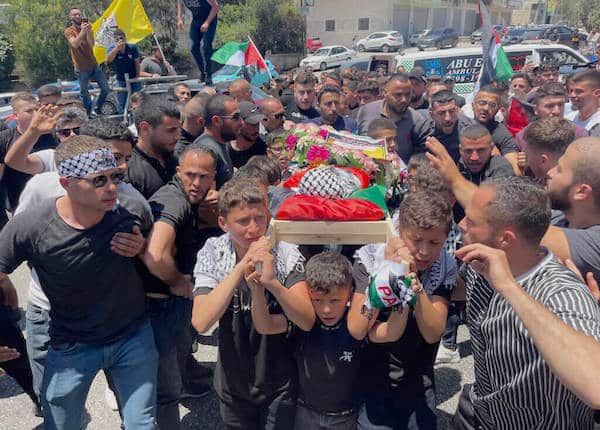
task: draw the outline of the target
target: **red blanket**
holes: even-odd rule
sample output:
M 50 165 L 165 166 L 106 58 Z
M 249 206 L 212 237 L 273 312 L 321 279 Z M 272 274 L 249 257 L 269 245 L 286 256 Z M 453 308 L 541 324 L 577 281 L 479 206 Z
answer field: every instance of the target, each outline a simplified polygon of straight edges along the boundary
M 331 200 L 323 197 L 300 195 L 295 195 L 285 199 L 280 206 L 276 218 L 280 220 L 311 221 L 378 221 L 384 219 L 384 212 L 380 207 L 369 201 L 361 199 L 357 199 Z

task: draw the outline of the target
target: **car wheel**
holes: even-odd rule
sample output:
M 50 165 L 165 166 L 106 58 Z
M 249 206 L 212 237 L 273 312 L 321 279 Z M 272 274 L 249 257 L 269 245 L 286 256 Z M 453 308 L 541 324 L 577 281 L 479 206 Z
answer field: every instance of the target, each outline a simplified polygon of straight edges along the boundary
M 352 59 L 353 58 L 349 57 L 345 60 L 347 61 L 351 61 Z
M 358 47 L 358 51 L 361 52 L 365 52 L 365 47 L 363 45 L 359 45 Z
M 386 44 L 385 43 L 382 47 L 382 51 L 386 53 L 390 52 L 390 47 Z
M 102 115 L 107 115 L 105 116 L 113 115 L 117 115 L 119 112 L 119 108 L 115 101 L 108 99 L 107 98 L 101 107 L 100 111 Z
M 326 70 L 327 66 L 326 62 L 322 62 L 320 65 L 320 69 L 321 71 Z
M 419 46 L 418 49 L 420 51 L 424 51 L 424 48 Z

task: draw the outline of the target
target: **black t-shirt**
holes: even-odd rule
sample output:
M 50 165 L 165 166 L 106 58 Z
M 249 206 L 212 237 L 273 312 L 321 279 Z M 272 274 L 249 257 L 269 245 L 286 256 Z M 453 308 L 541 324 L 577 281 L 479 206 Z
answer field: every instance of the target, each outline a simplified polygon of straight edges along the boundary
M 132 150 L 132 156 L 128 164 L 128 169 L 126 173 L 126 181 L 132 185 L 148 200 L 158 189 L 171 180 L 176 171 L 177 159 L 171 154 L 165 154 L 165 167 L 160 162 L 160 161 L 148 155 L 136 146 Z
M 509 153 L 517 152 L 518 150 L 515 138 L 505 125 L 494 120 L 491 121 L 491 122 L 484 124 L 490 132 L 493 141 L 496 146 L 502 155 L 504 156 Z
M 182 126 L 180 132 L 180 138 L 176 144 L 174 151 L 174 157 L 178 160 L 186 148 L 190 145 L 196 140 L 198 136 L 195 136 L 186 131 Z
M 117 53 L 112 63 L 115 68 L 116 79 L 121 82 L 125 82 L 125 74 L 128 74 L 129 78 L 133 79 L 137 77 L 136 60 L 140 58 L 139 50 L 136 45 L 127 43 L 124 52 Z M 117 47 L 113 46 L 107 50 L 107 54 Z
M 27 182 L 32 176 L 13 169 L 6 166 L 1 182 L 6 194 L 7 199 L 9 204 L 8 209 L 12 210 L 16 209 L 20 195 L 24 188 Z M 10 146 L 21 136 L 16 127 L 0 132 L 0 163 L 4 163 L 4 158 Z M 58 144 L 52 134 L 43 134 L 37 141 L 30 152 L 35 152 L 47 149 L 55 149 Z
M 228 146 L 228 150 L 232 160 L 233 165 L 235 168 L 239 168 L 246 164 L 251 157 L 255 155 L 267 155 L 267 147 L 265 143 L 262 138 L 258 137 L 256 141 L 250 148 L 246 150 L 240 151 L 235 150 L 229 143 Z
M 347 326 L 347 310 L 345 315 L 335 326 L 329 327 L 322 324 L 318 319 L 310 332 L 305 332 L 295 327 L 291 335 L 291 339 L 294 344 L 299 381 L 298 400 L 307 407 L 321 413 L 346 411 L 355 408 L 359 399 L 358 392 L 358 381 L 361 352 L 366 341 L 355 340 L 349 332 Z
M 218 341 L 219 355 L 214 374 L 214 384 L 217 395 L 226 402 L 234 402 L 237 398 L 258 406 L 274 395 L 286 391 L 295 396 L 297 382 L 296 367 L 293 355 L 293 348 L 287 338 L 287 334 L 262 335 L 257 332 L 253 324 L 251 314 L 251 292 L 245 281 L 242 280 L 225 312 L 219 321 L 219 337 Z M 284 285 L 289 288 L 305 279 L 303 267 L 294 269 L 287 277 Z M 270 313 L 279 314 L 284 313 L 277 301 L 270 293 L 266 291 L 267 303 Z M 201 287 L 195 290 L 195 294 L 209 294 L 212 288 Z
M 438 344 L 428 344 L 420 333 L 412 308 L 402 310 L 405 312 L 410 312 L 406 328 L 403 335 L 398 341 L 390 343 L 369 343 L 366 347 L 361 358 L 361 386 L 365 396 L 374 395 L 381 397 L 392 397 L 406 399 L 408 408 L 412 400 L 416 401 L 427 389 L 434 386 L 433 364 L 435 360 Z M 357 259 L 353 268 L 354 279 L 357 293 L 364 294 L 370 282 L 370 277 L 364 265 Z M 441 285 L 432 291 L 426 291 L 429 296 L 435 295 L 450 299 L 451 291 L 445 285 Z M 378 321 L 387 321 L 391 311 L 386 309 L 379 312 Z
M 206 133 L 204 133 L 194 141 L 193 146 L 202 147 L 210 149 L 217 155 L 217 164 L 215 181 L 217 190 L 221 188 L 223 184 L 231 179 L 233 175 L 233 164 L 229 150 L 228 145 L 221 144 L 214 140 L 211 136 Z
M 320 113 L 315 107 L 311 107 L 307 110 L 303 110 L 298 107 L 296 103 L 293 97 L 285 107 L 285 113 L 286 119 L 292 121 L 296 123 L 302 123 L 309 119 L 320 117 Z
M 198 206 L 191 204 L 186 196 L 178 176 L 174 175 L 173 179 L 154 194 L 149 201 L 152 211 L 154 222 L 163 222 L 171 226 L 175 231 L 175 261 L 178 271 L 184 274 L 192 274 L 196 259 L 197 253 L 201 246 L 202 240 L 200 231 L 198 227 Z M 141 268 L 144 278 L 144 285 L 146 292 L 165 294 L 170 295 L 170 287 L 150 273 L 142 263 Z
M 55 199 L 48 199 L 36 207 L 15 216 L 0 233 L 0 273 L 11 273 L 25 260 L 36 269 L 42 289 L 50 301 L 50 338 L 53 345 L 70 342 L 101 344 L 113 342 L 130 334 L 145 320 L 145 298 L 142 280 L 135 268 L 135 258 L 124 257 L 112 252 L 110 242 L 116 232 L 132 232 L 133 225 L 139 225 L 145 236 L 151 227 L 151 216 L 142 203 L 119 194 L 119 203 L 114 210 L 107 211 L 100 223 L 86 230 L 79 230 L 70 226 L 58 215 Z
M 456 164 L 460 160 L 459 147 L 459 134 L 461 130 L 470 125 L 474 124 L 474 120 L 460 114 L 454 128 L 450 134 L 447 134 L 437 128 L 433 119 L 427 119 L 416 127 L 412 133 L 414 137 L 413 141 L 417 142 L 415 152 L 426 152 L 425 141 L 428 136 L 436 137 L 444 146 Z

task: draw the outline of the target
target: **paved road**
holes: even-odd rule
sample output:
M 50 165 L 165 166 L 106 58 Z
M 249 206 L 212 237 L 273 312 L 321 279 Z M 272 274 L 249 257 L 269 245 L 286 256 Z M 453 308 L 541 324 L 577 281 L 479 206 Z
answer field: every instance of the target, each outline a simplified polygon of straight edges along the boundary
M 456 365 L 439 366 L 436 370 L 436 381 L 438 388 L 439 429 L 448 429 L 449 420 L 456 408 L 459 393 L 462 385 L 473 381 L 473 364 L 467 332 L 463 325 L 459 331 L 459 337 L 461 352 L 464 358 Z M 33 416 L 29 399 L 9 376 L 0 377 L 0 430 L 20 430 L 41 429 L 42 420 Z M 223 429 L 218 412 L 218 404 L 215 395 L 211 395 L 202 399 L 184 399 L 180 408 L 184 429 L 201 429 L 206 430 Z M 106 383 L 103 375 L 99 375 L 93 383 L 86 405 L 87 413 L 86 418 L 88 430 L 104 430 L 119 429 L 119 415 L 108 408 L 104 399 Z M 204 337 L 196 358 L 205 363 L 214 364 L 216 359 L 215 332 L 210 336 Z M 20 304 L 24 307 L 27 295 L 27 269 L 23 266 L 11 276 L 19 292 Z

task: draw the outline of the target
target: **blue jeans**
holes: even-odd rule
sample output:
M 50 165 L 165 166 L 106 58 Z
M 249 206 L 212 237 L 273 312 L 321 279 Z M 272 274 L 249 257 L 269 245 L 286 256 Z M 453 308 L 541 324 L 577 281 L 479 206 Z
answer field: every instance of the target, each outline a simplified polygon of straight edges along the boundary
M 27 336 L 26 341 L 28 355 L 33 377 L 33 384 L 36 394 L 40 396 L 46 356 L 48 352 L 48 345 L 50 340 L 49 333 L 49 323 L 50 321 L 49 312 L 29 302 L 26 311 L 26 332 Z
M 465 304 L 464 300 L 459 302 L 451 302 L 449 309 L 444 333 L 442 339 L 442 345 L 448 349 L 455 350 L 458 348 L 457 342 L 457 334 L 459 326 L 463 321 L 463 315 L 465 311 Z
M 91 384 L 99 370 L 103 369 L 113 381 L 116 391 L 116 396 L 122 406 L 123 423 L 126 429 L 155 429 L 157 357 L 152 329 L 149 323 L 145 323 L 133 333 L 125 338 L 109 344 L 101 345 L 94 345 L 79 343 L 69 343 L 49 346 L 42 386 L 42 403 L 44 415 L 44 430 L 62 429 L 68 430 L 81 428 L 85 402 Z
M 119 103 L 119 114 L 124 112 L 128 94 L 127 92 L 117 92 L 117 96 Z M 131 92 L 132 94 L 141 90 L 141 84 L 136 82 L 137 83 L 131 83 Z M 126 81 L 115 81 L 115 86 L 119 88 L 126 88 Z
M 206 32 L 202 33 L 200 28 L 206 19 L 207 15 L 198 11 L 192 10 L 193 19 L 190 26 L 189 36 L 190 40 L 190 51 L 205 81 L 211 81 L 211 59 L 213 52 L 213 43 L 216 33 L 218 18 L 217 16 L 213 19 Z M 200 45 L 203 40 L 202 53 Z
M 183 388 L 182 373 L 183 365 L 182 358 L 190 355 L 191 335 L 189 328 L 191 319 L 192 301 L 185 298 L 173 296 L 167 299 L 157 299 L 147 298 L 147 309 L 150 316 L 158 357 L 157 398 L 157 423 L 160 429 L 176 430 L 181 428 L 179 412 L 179 402 Z
M 105 75 L 98 65 L 93 70 L 85 72 L 80 71 L 76 73 L 80 87 L 80 92 L 83 103 L 88 115 L 92 109 L 92 101 L 89 94 L 88 85 L 91 80 L 96 81 L 100 88 L 100 92 L 96 106 L 97 111 L 99 112 L 107 97 L 109 92 L 109 86 Z

